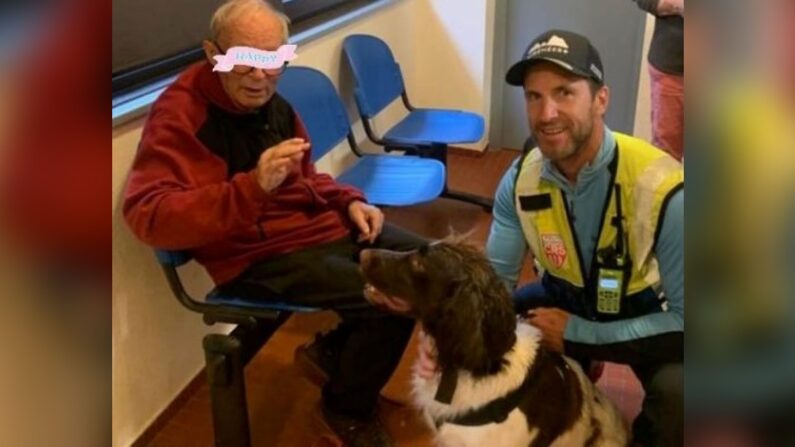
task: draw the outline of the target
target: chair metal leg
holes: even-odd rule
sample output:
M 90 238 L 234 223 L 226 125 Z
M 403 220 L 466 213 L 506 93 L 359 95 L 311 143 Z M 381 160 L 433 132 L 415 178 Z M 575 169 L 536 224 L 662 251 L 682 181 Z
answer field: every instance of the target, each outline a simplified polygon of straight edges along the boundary
M 203 343 L 205 354 L 207 379 L 210 390 L 215 447 L 250 447 L 250 439 L 244 377 L 243 373 L 244 365 L 240 340 L 231 335 L 215 334 L 210 334 L 204 337 Z
M 291 314 L 290 312 L 280 312 L 274 320 L 259 321 L 255 326 L 249 327 L 239 325 L 229 334 L 209 334 L 204 337 L 203 344 L 205 355 L 207 377 L 211 401 L 215 447 L 250 447 L 251 443 L 248 418 L 248 413 L 244 374 L 244 368 L 264 344 Z
M 447 198 L 462 201 L 480 206 L 487 212 L 491 213 L 493 209 L 493 199 L 488 198 L 464 192 L 456 191 L 450 191 L 446 187 L 441 196 Z
M 449 190 L 446 184 L 441 196 L 443 197 L 474 204 L 482 207 L 486 212 L 491 213 L 493 208 L 493 199 L 464 192 Z M 447 169 L 448 166 L 447 159 L 447 153 L 448 149 L 446 145 L 434 145 L 420 149 L 421 157 L 437 159 L 443 163 Z

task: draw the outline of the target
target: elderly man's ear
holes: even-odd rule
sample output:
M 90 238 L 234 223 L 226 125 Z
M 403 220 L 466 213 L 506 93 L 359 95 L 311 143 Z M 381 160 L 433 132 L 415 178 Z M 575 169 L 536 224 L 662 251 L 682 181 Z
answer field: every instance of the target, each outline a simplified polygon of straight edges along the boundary
M 213 56 L 220 55 L 220 51 L 215 44 L 208 40 L 204 40 L 202 43 L 202 47 L 204 51 L 206 57 L 211 64 L 214 65 L 216 64 L 216 60 L 213 59 Z

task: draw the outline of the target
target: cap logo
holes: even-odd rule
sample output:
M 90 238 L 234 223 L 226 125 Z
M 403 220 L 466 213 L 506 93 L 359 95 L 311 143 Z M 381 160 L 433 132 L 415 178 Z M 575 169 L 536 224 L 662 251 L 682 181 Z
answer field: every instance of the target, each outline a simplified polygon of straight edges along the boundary
M 539 42 L 533 45 L 528 52 L 526 58 L 530 58 L 535 56 L 540 53 L 545 52 L 564 54 L 568 54 L 569 50 L 569 47 L 566 41 L 562 38 L 553 34 L 546 42 Z
M 603 76 L 601 71 L 595 64 L 591 64 L 590 67 L 591 71 L 601 80 Z

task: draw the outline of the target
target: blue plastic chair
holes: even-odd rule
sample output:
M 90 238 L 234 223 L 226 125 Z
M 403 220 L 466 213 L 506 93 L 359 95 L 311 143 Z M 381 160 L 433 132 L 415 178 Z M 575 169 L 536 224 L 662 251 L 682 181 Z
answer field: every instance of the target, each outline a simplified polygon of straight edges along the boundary
M 416 108 L 411 105 L 406 92 L 400 68 L 387 44 L 375 36 L 367 35 L 350 35 L 343 41 L 343 48 L 353 74 L 356 85 L 354 92 L 357 105 L 366 134 L 371 141 L 384 147 L 387 152 L 393 150 L 405 150 L 407 154 L 418 154 L 423 157 L 431 157 L 441 160 L 446 166 L 447 147 L 452 144 L 471 143 L 479 141 L 484 132 L 484 121 L 482 117 L 474 113 L 459 110 L 420 108 Z M 407 116 L 391 128 L 380 139 L 373 131 L 369 121 L 400 96 L 408 112 Z M 490 211 L 493 204 L 492 200 L 464 193 L 450 191 L 445 187 L 441 196 L 477 204 Z
M 204 322 L 209 325 L 216 323 L 229 323 L 238 325 L 231 333 L 214 333 L 206 335 L 202 341 L 205 354 L 205 368 L 210 395 L 215 446 L 249 447 L 251 443 L 244 374 L 244 368 L 272 335 L 293 312 L 315 311 L 320 309 L 267 300 L 251 300 L 220 295 L 214 288 L 204 300 L 197 300 L 187 293 L 177 270 L 193 259 L 190 253 L 185 251 L 155 250 L 156 257 L 165 274 L 172 292 L 181 304 L 191 310 L 202 314 Z
M 293 107 L 305 125 L 312 143 L 312 156 L 314 162 L 347 138 L 351 150 L 360 158 L 336 179 L 340 182 L 355 186 L 363 192 L 370 203 L 389 206 L 406 206 L 430 201 L 439 197 L 444 189 L 446 172 L 443 164 L 437 160 L 395 156 L 363 154 L 359 151 L 351 130 L 346 110 L 333 85 L 326 75 L 312 68 L 291 66 L 285 69 L 278 83 L 277 90 Z

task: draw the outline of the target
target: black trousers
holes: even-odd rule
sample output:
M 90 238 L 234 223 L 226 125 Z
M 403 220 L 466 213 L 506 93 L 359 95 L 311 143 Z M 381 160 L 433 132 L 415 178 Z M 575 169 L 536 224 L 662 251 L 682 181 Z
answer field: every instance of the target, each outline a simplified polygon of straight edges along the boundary
M 683 402 L 683 363 L 670 363 L 651 365 L 629 365 L 642 384 L 645 394 L 641 412 L 633 423 L 633 435 L 635 444 L 646 447 L 675 447 L 684 445 L 683 421 L 684 417 Z
M 386 313 L 372 307 L 363 297 L 364 281 L 359 270 L 358 257 L 362 249 L 370 247 L 397 250 L 411 250 L 427 243 L 422 237 L 386 223 L 375 244 L 357 243 L 355 234 L 348 238 L 308 249 L 264 260 L 253 265 L 237 278 L 221 286 L 221 293 L 253 299 L 271 299 L 335 310 L 341 318 L 341 323 L 327 339 L 333 341 L 337 359 L 337 367 L 333 369 L 329 382 L 323 389 L 324 404 L 334 411 L 357 417 L 368 417 L 373 413 L 380 391 L 389 379 L 398 364 L 412 333 L 414 321 L 404 317 Z

